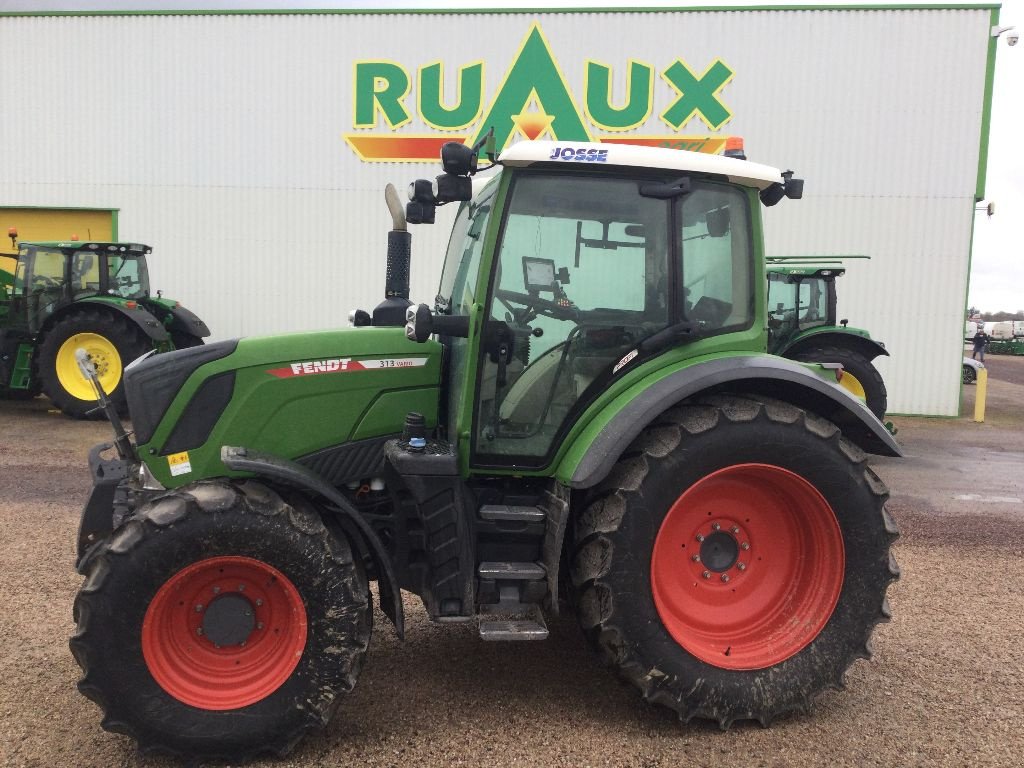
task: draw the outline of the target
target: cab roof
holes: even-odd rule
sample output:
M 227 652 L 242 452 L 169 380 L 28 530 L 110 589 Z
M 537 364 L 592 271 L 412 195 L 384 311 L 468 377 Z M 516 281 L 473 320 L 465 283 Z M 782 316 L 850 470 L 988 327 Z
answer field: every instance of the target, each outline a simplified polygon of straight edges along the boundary
M 101 251 L 111 253 L 123 253 L 148 254 L 152 252 L 152 248 L 147 245 L 137 243 L 117 242 L 71 241 L 19 241 L 18 245 L 19 249 L 26 247 L 47 248 L 57 250 L 75 251 L 84 249 L 94 251 Z
M 595 166 L 601 164 L 609 166 L 653 168 L 724 176 L 733 183 L 762 190 L 775 183 L 783 183 L 784 179 L 777 168 L 753 162 L 692 151 L 623 144 L 609 144 L 582 142 L 522 141 L 505 149 L 497 159 L 505 166 L 522 167 L 540 163 L 571 166 Z

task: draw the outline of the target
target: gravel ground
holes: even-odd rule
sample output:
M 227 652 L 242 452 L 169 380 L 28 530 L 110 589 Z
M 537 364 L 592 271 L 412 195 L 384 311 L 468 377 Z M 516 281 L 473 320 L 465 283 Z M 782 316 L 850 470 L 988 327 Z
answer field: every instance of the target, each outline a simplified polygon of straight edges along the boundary
M 407 598 L 408 640 L 401 644 L 380 613 L 362 678 L 325 734 L 309 738 L 287 759 L 257 764 L 283 767 L 342 765 L 634 766 L 951 765 L 1015 766 L 1024 750 L 1024 645 L 1019 640 L 1020 579 L 1024 548 L 1024 503 L 1008 500 L 1024 496 L 1024 358 L 1002 358 L 990 367 L 989 418 L 982 426 L 965 419 L 896 419 L 908 459 L 878 461 L 877 468 L 894 493 L 889 506 L 905 534 L 894 547 L 904 575 L 889 591 L 895 619 L 875 631 L 875 659 L 852 666 L 846 691 L 824 693 L 811 715 L 790 718 L 767 729 L 744 724 L 724 733 L 705 725 L 681 726 L 668 712 L 649 707 L 584 650 L 583 639 L 571 619 L 554 621 L 548 642 L 492 645 L 478 641 L 473 627 L 430 625 L 417 601 Z M 73 569 L 73 544 L 79 511 L 90 486 L 84 451 L 108 435 L 105 425 L 67 421 L 38 400 L 32 403 L 0 402 L 0 530 L 0 638 L 0 764 L 7 766 L 164 766 L 172 763 L 139 757 L 128 739 L 100 730 L 98 709 L 76 692 L 78 670 L 67 649 L 72 601 L 80 581 Z M 975 501 L 956 500 L 957 492 L 979 490 Z M 965 387 L 965 413 L 972 413 L 973 388 Z

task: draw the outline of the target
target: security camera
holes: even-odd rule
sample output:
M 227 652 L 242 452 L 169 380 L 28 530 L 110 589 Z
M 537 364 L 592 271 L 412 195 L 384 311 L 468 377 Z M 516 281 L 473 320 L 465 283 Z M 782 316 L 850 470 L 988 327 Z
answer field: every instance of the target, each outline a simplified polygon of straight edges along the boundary
M 1019 33 L 1016 29 L 1008 31 L 1006 37 L 1008 46 L 1015 46 L 1019 39 Z

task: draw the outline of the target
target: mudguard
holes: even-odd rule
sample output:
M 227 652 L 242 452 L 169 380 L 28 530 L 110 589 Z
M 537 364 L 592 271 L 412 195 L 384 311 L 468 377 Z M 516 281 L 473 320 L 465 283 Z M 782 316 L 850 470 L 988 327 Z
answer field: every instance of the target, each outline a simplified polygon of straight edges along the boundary
M 685 399 L 709 390 L 761 395 L 789 402 L 835 423 L 848 438 L 868 453 L 889 456 L 902 456 L 902 451 L 889 433 L 864 403 L 836 384 L 825 381 L 803 366 L 785 359 L 765 354 L 713 359 L 678 370 L 653 383 L 617 410 L 591 441 L 573 468 L 564 466 L 557 476 L 569 475 L 567 484 L 576 489 L 592 487 L 604 479 L 633 439 L 662 412 Z
M 80 300 L 70 305 L 66 308 L 70 310 L 85 304 L 90 305 L 101 306 L 109 311 L 114 312 L 126 318 L 135 324 L 150 338 L 155 342 L 162 342 L 169 339 L 169 333 L 162 323 L 152 314 L 140 305 L 131 310 L 114 301 L 110 301 L 97 297 Z M 66 310 L 58 316 L 65 316 Z
M 344 496 L 310 469 L 299 464 L 270 454 L 250 450 L 243 447 L 221 446 L 221 459 L 225 466 L 232 470 L 251 473 L 311 492 L 324 499 L 334 506 L 343 518 L 343 522 L 359 537 L 372 556 L 379 573 L 378 583 L 381 599 L 381 608 L 394 624 L 399 638 L 404 640 L 404 615 L 399 585 L 386 550 L 376 533 Z
M 179 332 L 202 338 L 208 337 L 211 333 L 206 323 L 199 318 L 196 314 L 182 306 L 175 306 L 168 309 L 172 319 L 168 326 L 168 330 L 172 332 Z
M 775 353 L 790 358 L 807 348 L 827 345 L 850 349 L 860 353 L 870 361 L 877 357 L 890 355 L 883 344 L 869 337 L 866 332 L 858 329 L 851 329 L 843 330 L 832 327 L 818 330 L 813 329 L 799 335 Z

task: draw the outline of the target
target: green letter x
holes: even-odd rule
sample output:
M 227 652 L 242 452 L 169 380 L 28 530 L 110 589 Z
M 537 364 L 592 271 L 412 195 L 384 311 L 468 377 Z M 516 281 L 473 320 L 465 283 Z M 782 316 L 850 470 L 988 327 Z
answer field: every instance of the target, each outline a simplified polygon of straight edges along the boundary
M 733 78 L 734 72 L 717 58 L 702 76 L 698 77 L 680 60 L 676 60 L 661 76 L 680 94 L 677 100 L 661 115 L 662 119 L 677 130 L 684 126 L 696 113 L 712 130 L 717 130 L 732 116 L 730 111 L 719 101 L 718 92 Z

